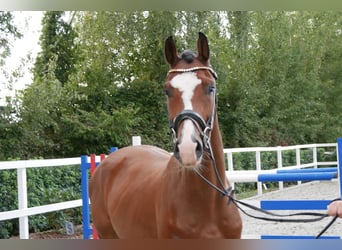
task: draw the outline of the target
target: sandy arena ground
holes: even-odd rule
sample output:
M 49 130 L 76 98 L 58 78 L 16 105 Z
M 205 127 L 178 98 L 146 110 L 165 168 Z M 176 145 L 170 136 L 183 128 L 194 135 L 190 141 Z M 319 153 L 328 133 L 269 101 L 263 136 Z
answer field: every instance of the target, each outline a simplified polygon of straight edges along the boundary
M 280 223 L 257 220 L 246 216 L 247 215 L 242 214 L 243 222 L 243 233 L 242 231 L 243 238 L 259 238 L 260 235 L 305 235 L 316 236 L 330 221 L 333 217 L 328 217 L 318 222 L 304 223 Z M 339 184 L 337 180 L 331 181 L 323 181 L 307 183 L 277 191 L 264 194 L 261 196 L 252 197 L 244 200 L 246 202 L 260 207 L 260 200 L 281 200 L 290 199 L 295 200 L 299 199 L 316 200 L 331 200 L 339 197 Z M 342 219 L 337 219 L 337 220 L 323 236 L 338 236 L 342 237 Z M 323 211 L 319 210 L 313 210 L 311 211 L 297 211 L 298 212 L 326 212 L 326 210 Z M 273 212 L 284 213 L 284 214 L 296 211 L 273 211 Z M 248 210 L 250 212 L 254 211 Z

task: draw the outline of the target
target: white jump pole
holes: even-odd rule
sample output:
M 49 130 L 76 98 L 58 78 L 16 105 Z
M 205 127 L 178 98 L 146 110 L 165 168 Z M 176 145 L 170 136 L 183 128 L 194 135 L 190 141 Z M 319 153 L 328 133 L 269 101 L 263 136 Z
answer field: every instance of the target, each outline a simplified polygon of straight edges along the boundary
M 141 137 L 139 136 L 132 136 L 132 145 L 135 146 L 141 145 Z

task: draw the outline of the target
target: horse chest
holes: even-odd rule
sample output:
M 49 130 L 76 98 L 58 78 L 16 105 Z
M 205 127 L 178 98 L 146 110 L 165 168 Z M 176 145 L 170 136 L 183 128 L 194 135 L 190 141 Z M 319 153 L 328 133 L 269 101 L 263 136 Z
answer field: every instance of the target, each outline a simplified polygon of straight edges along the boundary
M 208 209 L 203 210 L 203 205 L 200 210 L 198 206 L 197 209 L 180 209 L 173 207 L 167 212 L 167 230 L 168 232 L 166 237 L 177 238 L 239 238 L 241 231 L 241 219 L 239 215 L 232 213 L 229 210 L 233 208 L 226 205 L 223 207 L 215 207 L 208 210 Z
M 168 228 L 171 238 L 224 238 L 224 234 L 225 230 L 224 222 L 217 220 L 216 216 L 209 215 L 197 216 L 190 213 L 186 215 L 175 215 L 169 217 L 169 223 Z
M 187 221 L 180 221 L 171 229 L 172 231 L 172 238 L 223 238 L 224 236 L 222 231 L 218 225 L 214 223 L 205 223 L 204 225 L 202 221 L 193 222 Z

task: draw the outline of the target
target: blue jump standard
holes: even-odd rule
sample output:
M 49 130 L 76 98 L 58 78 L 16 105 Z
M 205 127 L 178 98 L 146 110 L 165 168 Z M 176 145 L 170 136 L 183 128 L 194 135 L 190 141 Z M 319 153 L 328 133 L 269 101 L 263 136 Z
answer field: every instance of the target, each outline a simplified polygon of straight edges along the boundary
M 88 157 L 87 155 L 83 155 L 82 157 L 81 155 L 81 177 L 82 199 L 82 214 L 83 234 L 83 238 L 86 239 L 90 239 L 91 235 L 93 234 L 93 230 L 91 226 L 90 214 L 89 199 L 89 176 L 90 162 L 88 162 Z M 118 150 L 118 147 L 111 147 L 110 149 L 110 153 L 114 152 Z M 96 168 L 100 163 L 101 162 L 96 162 Z
M 279 239 L 277 240 L 286 239 L 315 239 L 315 236 L 310 236 L 292 235 L 261 235 L 261 239 L 266 240 L 270 240 Z M 319 239 L 333 240 L 340 239 L 340 237 L 338 236 L 321 236 Z
M 337 172 L 315 172 L 311 173 L 286 173 L 266 174 L 262 174 L 258 175 L 258 181 L 261 182 L 269 182 L 290 181 L 304 181 L 325 180 L 330 180 L 337 177 Z
M 320 173 L 329 172 L 336 172 L 338 171 L 337 167 L 322 167 L 320 168 L 312 168 L 294 169 L 281 169 L 277 170 L 277 173 L 312 173 L 316 172 Z
M 328 205 L 330 202 L 330 200 L 261 200 L 260 203 L 260 208 L 266 210 L 326 210 Z
M 341 179 L 342 167 L 342 138 L 337 138 L 338 150 L 338 167 L 316 168 L 305 169 L 291 170 L 278 170 L 277 174 L 259 175 L 258 180 L 261 181 L 283 181 L 290 180 L 288 181 L 319 180 L 330 180 L 339 176 L 340 195 L 342 198 L 342 183 Z M 326 210 L 330 200 L 261 200 L 260 205 L 261 209 L 268 210 Z M 287 235 L 262 235 L 260 239 L 314 239 L 315 236 Z M 319 239 L 340 239 L 340 236 L 326 236 L 322 235 Z

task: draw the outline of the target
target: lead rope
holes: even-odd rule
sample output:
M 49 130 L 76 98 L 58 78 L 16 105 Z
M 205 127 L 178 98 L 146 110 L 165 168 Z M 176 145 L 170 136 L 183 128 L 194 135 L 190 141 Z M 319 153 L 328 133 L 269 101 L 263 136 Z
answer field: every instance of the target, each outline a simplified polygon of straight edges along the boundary
M 222 189 L 218 187 L 210 181 L 204 176 L 195 168 L 194 169 L 195 173 L 212 188 L 219 192 L 223 196 L 228 197 L 227 205 L 230 205 L 230 203 L 234 203 L 235 206 L 243 213 L 248 216 L 252 218 L 266 221 L 281 222 L 304 222 L 304 223 L 321 221 L 323 219 L 329 216 L 329 215 L 325 213 L 307 212 L 296 213 L 288 214 L 280 214 L 264 210 L 260 208 L 250 204 L 241 201 L 234 198 L 234 191 L 230 186 L 227 190 L 224 186 L 222 179 L 219 174 L 218 171 L 215 159 L 214 160 L 212 149 L 209 143 L 210 157 L 212 162 L 214 166 L 215 174 L 222 188 Z M 278 217 L 279 218 L 274 218 L 257 216 L 247 212 L 239 206 L 239 204 L 264 214 L 274 217 Z M 318 239 L 331 227 L 338 217 L 337 214 L 326 226 L 315 238 Z M 293 217 L 295 216 L 309 216 L 317 218 L 297 219 L 290 219 L 284 217 Z M 340 199 L 336 199 L 332 201 L 339 200 Z
M 325 228 L 315 237 L 315 239 L 319 239 L 321 236 L 322 235 L 331 227 L 338 217 L 338 215 L 334 215 L 336 216 L 328 223 L 330 224 L 327 224 Z
M 326 226 L 316 237 L 316 239 L 320 238 L 320 236 L 324 234 L 333 224 L 339 216 L 336 214 L 333 218 Z M 335 199 L 331 201 L 330 201 L 329 205 L 330 204 L 335 201 L 341 200 L 341 198 L 336 198 L 338 199 Z
M 317 213 L 313 212 L 307 213 L 295 213 L 289 214 L 283 215 L 285 214 L 280 214 L 264 210 L 255 206 L 241 201 L 236 199 L 233 197 L 234 191 L 231 187 L 225 190 L 218 187 L 201 174 L 197 169 L 194 169 L 195 173 L 211 187 L 221 194 L 223 196 L 228 197 L 229 200 L 228 200 L 227 204 L 233 203 L 245 214 L 253 218 L 269 221 L 282 222 L 313 222 L 321 220 L 326 217 L 328 217 L 328 215 L 323 213 Z M 256 216 L 251 214 L 247 212 L 239 206 L 239 204 L 265 214 L 276 217 L 281 217 L 304 216 L 315 216 L 320 218 L 298 219 L 282 219 L 263 217 Z

